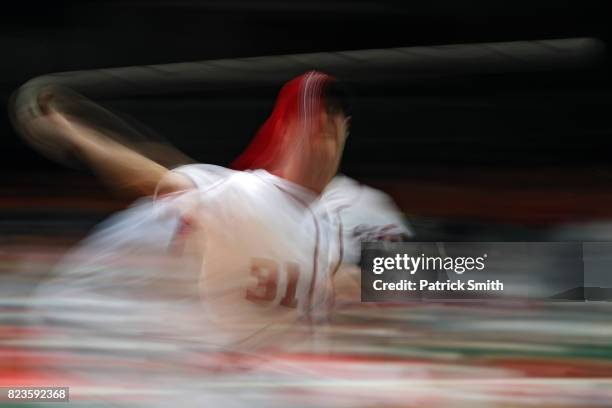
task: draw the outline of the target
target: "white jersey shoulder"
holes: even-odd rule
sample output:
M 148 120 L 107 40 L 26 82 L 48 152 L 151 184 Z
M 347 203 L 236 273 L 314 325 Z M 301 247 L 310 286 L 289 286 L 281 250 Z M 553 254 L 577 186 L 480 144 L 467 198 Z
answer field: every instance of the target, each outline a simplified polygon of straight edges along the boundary
M 71 258 L 63 263 L 61 276 L 39 293 L 43 297 L 55 302 L 63 287 L 71 293 L 80 292 L 83 298 L 104 298 L 109 304 L 124 301 L 134 310 L 145 310 L 153 306 L 131 299 L 149 299 L 167 312 L 156 312 L 154 330 L 164 330 L 164 319 L 170 320 L 168 331 L 179 330 L 174 323 L 197 333 L 205 343 L 215 346 L 238 345 L 247 347 L 270 343 L 274 339 L 280 339 L 291 323 L 324 313 L 331 304 L 332 294 L 329 278 L 333 267 L 339 263 L 339 251 L 327 237 L 331 227 L 308 206 L 306 191 L 264 171 L 234 171 L 216 166 L 194 165 L 174 170 L 190 177 L 199 188 L 144 201 L 114 216 L 76 250 Z M 160 296 L 169 296 L 181 302 L 175 302 L 180 319 L 160 301 Z
M 398 241 L 412 236 L 413 234 L 402 214 L 393 201 L 386 193 L 358 182 L 341 174 L 334 178 L 325 191 L 322 199 L 331 210 L 337 212 L 342 223 L 344 247 L 344 263 L 357 263 L 359 258 L 361 242 L 382 240 L 387 241 Z
M 224 179 L 225 179 L 238 172 L 234 170 L 215 165 L 205 164 L 193 164 L 177 167 L 171 171 L 185 176 L 199 189 L 205 189 Z

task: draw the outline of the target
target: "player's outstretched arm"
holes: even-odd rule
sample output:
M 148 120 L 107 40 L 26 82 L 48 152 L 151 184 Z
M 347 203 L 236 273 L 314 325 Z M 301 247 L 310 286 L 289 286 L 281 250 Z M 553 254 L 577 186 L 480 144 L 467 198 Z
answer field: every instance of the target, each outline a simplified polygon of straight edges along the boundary
M 153 194 L 158 183 L 169 169 L 111 139 L 95 129 L 71 120 L 57 111 L 50 111 L 43 116 L 34 119 L 35 123 L 28 124 L 31 132 L 47 133 L 47 137 L 53 137 L 57 142 L 65 145 L 73 155 L 83 162 L 115 193 L 125 196 L 136 197 L 149 195 Z
M 74 158 L 92 170 L 113 193 L 132 199 L 162 193 L 169 193 L 193 187 L 189 180 L 179 175 L 171 174 L 165 166 L 120 142 L 121 137 L 111 138 L 108 131 L 99 129 L 85 122 L 61 112 L 50 103 L 42 103 L 41 115 L 20 115 L 19 129 L 27 140 L 49 157 L 59 161 L 66 157 Z

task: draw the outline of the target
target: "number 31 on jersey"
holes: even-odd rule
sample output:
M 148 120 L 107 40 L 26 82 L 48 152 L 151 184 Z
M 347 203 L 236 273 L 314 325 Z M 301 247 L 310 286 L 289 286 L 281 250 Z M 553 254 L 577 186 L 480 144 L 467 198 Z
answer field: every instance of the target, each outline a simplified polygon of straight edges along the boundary
M 281 269 L 278 263 L 272 259 L 262 258 L 251 258 L 250 276 L 255 278 L 256 282 L 246 289 L 246 299 L 257 304 L 268 304 L 276 300 L 279 289 L 279 276 Z M 291 308 L 297 308 L 297 303 L 296 292 L 299 279 L 299 267 L 297 263 L 291 262 L 287 262 L 285 268 L 287 275 L 287 282 L 286 287 L 280 289 L 283 291 L 280 305 Z

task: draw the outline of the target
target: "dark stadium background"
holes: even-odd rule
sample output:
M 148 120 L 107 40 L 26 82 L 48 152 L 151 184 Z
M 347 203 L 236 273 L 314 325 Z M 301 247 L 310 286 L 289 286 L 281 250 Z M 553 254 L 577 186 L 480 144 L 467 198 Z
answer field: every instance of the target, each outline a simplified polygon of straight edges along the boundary
M 612 91 L 610 14 L 604 2 L 566 1 L 426 1 L 167 1 L 58 1 L 41 3 L 17 2 L 0 14 L 0 97 L 4 114 L 0 117 L 1 153 L 0 194 L 1 225 L 5 236 L 44 230 L 53 231 L 60 219 L 84 225 L 127 203 L 109 196 L 90 174 L 64 168 L 40 156 L 23 142 L 11 127 L 8 114 L 9 96 L 22 84 L 33 77 L 55 72 L 214 59 L 327 51 L 581 37 L 595 37 L 608 47 L 596 61 L 584 67 L 527 72 L 450 73 L 412 78 L 387 78 L 366 89 L 359 89 L 354 95 L 354 124 L 342 167 L 344 173 L 387 190 L 396 199 L 406 214 L 438 237 L 536 237 L 540 227 L 559 222 L 612 218 Z M 242 150 L 272 107 L 274 90 L 250 90 L 154 98 L 112 99 L 103 103 L 143 122 L 198 161 L 225 165 Z

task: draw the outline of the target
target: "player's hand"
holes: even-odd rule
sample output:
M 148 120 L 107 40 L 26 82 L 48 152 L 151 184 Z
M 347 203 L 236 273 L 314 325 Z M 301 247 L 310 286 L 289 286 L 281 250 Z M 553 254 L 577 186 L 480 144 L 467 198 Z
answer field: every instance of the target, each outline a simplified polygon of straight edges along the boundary
M 59 162 L 73 166 L 77 164 L 79 145 L 79 137 L 69 119 L 60 112 L 54 106 L 54 96 L 50 90 L 46 93 L 42 93 L 38 100 L 37 104 L 28 106 L 21 110 L 17 115 L 17 126 L 20 132 L 26 141 L 36 149 L 48 157 Z

